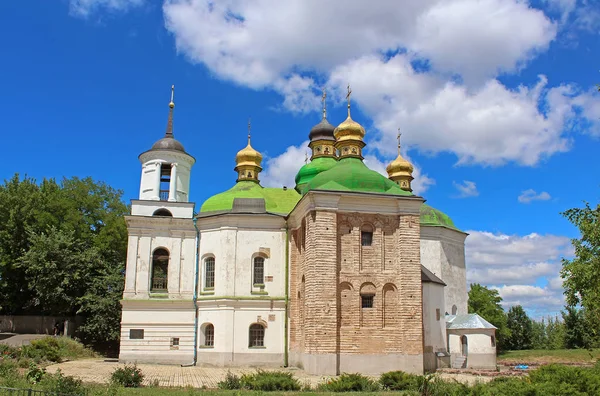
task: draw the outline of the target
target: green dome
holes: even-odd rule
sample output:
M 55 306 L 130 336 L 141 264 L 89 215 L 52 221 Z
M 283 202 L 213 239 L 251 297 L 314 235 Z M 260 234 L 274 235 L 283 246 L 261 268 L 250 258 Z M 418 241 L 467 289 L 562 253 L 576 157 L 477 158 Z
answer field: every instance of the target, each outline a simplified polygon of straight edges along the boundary
M 345 191 L 375 193 L 379 193 L 402 196 L 412 196 L 413 194 L 403 190 L 395 183 L 377 172 L 370 169 L 358 158 L 342 158 L 334 167 L 315 176 L 302 190 L 303 193 L 313 190 L 322 190 Z
M 230 211 L 233 207 L 233 202 L 235 198 L 263 198 L 265 201 L 266 210 L 272 213 L 285 214 L 289 214 L 301 197 L 294 189 L 270 188 L 264 188 L 259 184 L 252 181 L 240 181 L 227 191 L 217 194 L 207 199 L 202 205 L 200 211 L 200 213 L 218 211 Z
M 447 227 L 453 229 L 458 230 L 449 216 L 442 212 L 428 205 L 422 204 L 420 211 L 420 221 L 421 225 L 426 226 L 438 226 Z
M 337 159 L 330 157 L 319 157 L 301 167 L 297 174 L 295 178 L 296 186 L 297 191 L 301 191 L 304 186 L 317 175 L 322 172 L 329 170 L 337 164 Z

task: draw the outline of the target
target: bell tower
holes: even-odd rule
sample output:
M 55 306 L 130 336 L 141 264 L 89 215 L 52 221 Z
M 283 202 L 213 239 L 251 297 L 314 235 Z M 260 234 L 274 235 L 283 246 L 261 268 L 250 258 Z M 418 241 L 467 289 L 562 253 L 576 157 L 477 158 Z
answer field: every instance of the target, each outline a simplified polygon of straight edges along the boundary
M 191 168 L 195 162 L 194 158 L 186 152 L 182 144 L 174 138 L 173 129 L 174 95 L 174 85 L 171 91 L 171 99 L 169 105 L 169 112 L 167 125 L 164 137 L 154 143 L 150 150 L 140 154 L 139 159 L 142 164 L 139 197 L 132 205 L 132 215 L 155 215 L 159 214 L 176 217 L 192 217 L 193 211 L 193 203 L 191 211 L 183 213 L 180 209 L 187 206 L 180 203 L 189 203 L 190 174 Z

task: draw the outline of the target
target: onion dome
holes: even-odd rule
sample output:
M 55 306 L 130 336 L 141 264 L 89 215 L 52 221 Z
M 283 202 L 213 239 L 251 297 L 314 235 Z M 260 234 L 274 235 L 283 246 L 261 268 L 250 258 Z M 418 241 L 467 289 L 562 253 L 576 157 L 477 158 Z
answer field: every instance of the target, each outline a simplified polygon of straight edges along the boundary
M 446 214 L 426 204 L 422 204 L 420 210 L 420 220 L 421 226 L 442 227 L 451 228 L 449 229 L 459 230 L 455 225 L 450 217 Z
M 411 181 L 414 179 L 412 175 L 414 168 L 412 164 L 406 160 L 401 156 L 401 148 L 400 139 L 401 135 L 402 134 L 398 133 L 398 157 L 387 166 L 386 170 L 390 179 L 395 182 L 404 190 L 408 191 L 412 191 L 411 185 Z
M 150 150 L 171 150 L 183 152 L 185 153 L 185 150 L 182 144 L 174 138 L 173 131 L 173 113 L 175 105 L 174 102 L 174 86 L 172 86 L 171 100 L 169 104 L 169 112 L 168 121 L 166 129 L 165 136 L 161 139 L 155 142 Z
M 337 163 L 336 159 L 332 157 L 318 157 L 303 166 L 298 172 L 295 178 L 296 188 L 297 191 L 301 192 L 309 181 L 322 172 L 326 171 L 334 167 Z
M 324 113 L 322 120 L 316 125 L 312 127 L 309 133 L 309 141 L 323 140 L 327 140 L 334 141 L 335 139 L 334 135 L 335 127 L 329 123 Z
M 365 129 L 351 118 L 350 109 L 350 99 L 351 91 L 349 85 L 347 97 L 348 103 L 348 115 L 347 119 L 337 126 L 334 132 L 334 136 L 336 140 L 335 148 L 338 150 L 340 159 L 350 157 L 363 159 L 361 151 L 365 144 L 363 140 L 365 133 Z
M 258 182 L 258 174 L 262 169 L 261 165 L 262 159 L 261 153 L 255 150 L 251 145 L 250 122 L 248 124 L 248 143 L 246 147 L 238 152 L 235 158 L 236 166 L 234 169 L 238 174 L 238 181 L 247 180 Z

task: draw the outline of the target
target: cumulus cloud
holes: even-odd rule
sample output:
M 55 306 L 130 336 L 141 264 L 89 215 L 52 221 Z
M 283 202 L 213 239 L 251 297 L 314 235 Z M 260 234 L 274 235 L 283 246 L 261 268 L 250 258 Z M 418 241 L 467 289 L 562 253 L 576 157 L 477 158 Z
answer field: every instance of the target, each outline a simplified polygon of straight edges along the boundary
M 474 197 L 479 195 L 476 184 L 475 182 L 471 181 L 464 180 L 462 183 L 453 182 L 454 187 L 458 190 L 459 194 L 455 197 L 460 198 Z
M 248 1 L 166 0 L 163 7 L 166 27 L 174 35 L 178 50 L 193 62 L 203 64 L 217 77 L 256 89 L 272 89 L 284 96 L 283 107 L 294 112 L 306 112 L 318 108 L 317 85 L 327 85 L 334 97 L 341 99 L 346 83 L 351 82 L 355 100 L 366 115 L 373 120 L 374 130 L 367 139 L 387 160 L 398 125 L 405 129 L 407 147 L 430 153 L 451 152 L 457 155 L 459 164 L 473 163 L 499 165 L 512 161 L 525 165 L 534 165 L 542 158 L 569 149 L 569 139 L 563 134 L 564 128 L 585 119 L 586 129 L 600 130 L 599 118 L 595 118 L 597 97 L 584 95 L 577 87 L 567 84 L 551 87 L 543 76 L 532 86 L 506 87 L 495 78 L 498 74 L 518 71 L 535 55 L 544 51 L 556 36 L 556 24 L 540 11 L 519 0 L 430 0 L 406 1 L 400 8 L 394 0 L 380 1 L 377 8 L 361 1 L 333 0 L 325 3 L 314 0 L 292 0 L 284 2 L 261 0 Z
M 269 158 L 266 161 L 265 169 L 261 174 L 261 184 L 268 187 L 280 187 L 285 186 L 290 188 L 294 188 L 295 184 L 294 178 L 298 171 L 304 164 L 307 153 L 309 153 L 308 145 L 308 141 L 306 141 L 297 146 L 290 146 L 283 153 L 278 156 Z
M 559 276 L 561 265 L 560 258 L 572 256 L 573 252 L 569 238 L 555 235 L 542 235 L 534 233 L 523 236 L 470 230 L 466 243 L 467 278 L 469 283 L 480 283 L 497 289 L 504 300 L 503 304 L 507 308 L 513 305 L 520 304 L 532 312 L 537 312 L 540 316 L 547 312 L 558 312 L 562 307 L 564 302 L 562 284 L 562 280 Z
M 518 200 L 521 203 L 530 203 L 537 200 L 542 200 L 542 201 L 551 199 L 551 198 L 550 194 L 544 191 L 538 194 L 535 190 L 531 189 L 529 189 L 524 191 L 519 195 Z
M 70 0 L 69 5 L 69 10 L 72 15 L 85 18 L 98 11 L 122 12 L 141 5 L 146 1 L 144 0 Z

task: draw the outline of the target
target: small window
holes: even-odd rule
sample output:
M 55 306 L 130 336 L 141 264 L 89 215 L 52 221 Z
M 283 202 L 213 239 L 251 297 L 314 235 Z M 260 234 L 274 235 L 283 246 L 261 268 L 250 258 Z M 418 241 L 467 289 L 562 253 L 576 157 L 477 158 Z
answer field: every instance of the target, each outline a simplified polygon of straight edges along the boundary
M 361 304 L 362 308 L 373 308 L 374 306 L 374 296 L 372 295 L 362 295 L 361 298 Z
M 495 336 L 491 336 L 491 345 L 492 347 L 496 347 L 496 343 Z
M 436 321 L 439 321 L 440 320 L 441 312 L 439 308 L 437 309 L 436 310 Z
M 205 288 L 210 289 L 214 288 L 215 278 L 215 258 L 211 257 L 205 259 Z
M 171 338 L 170 345 L 172 349 L 178 349 L 179 347 L 179 340 L 181 340 L 177 337 L 175 338 Z
M 456 315 L 457 313 L 457 307 L 458 306 L 454 305 L 452 307 L 452 315 Z
M 250 326 L 249 331 L 249 348 L 258 347 L 264 347 L 264 340 L 265 330 L 263 326 L 255 323 Z
M 253 269 L 253 284 L 256 285 L 260 285 L 264 284 L 264 261 L 265 261 L 263 257 L 256 257 L 254 258 Z
M 130 329 L 129 338 L 132 339 L 144 339 L 144 329 Z
M 172 217 L 172 213 L 169 210 L 162 208 L 157 210 L 153 213 L 153 216 L 164 217 Z
M 369 225 L 364 225 L 361 229 L 361 245 L 364 246 L 372 246 L 373 238 L 373 228 Z
M 214 347 L 214 325 L 212 324 L 208 324 L 204 329 L 204 346 L 209 347 Z

